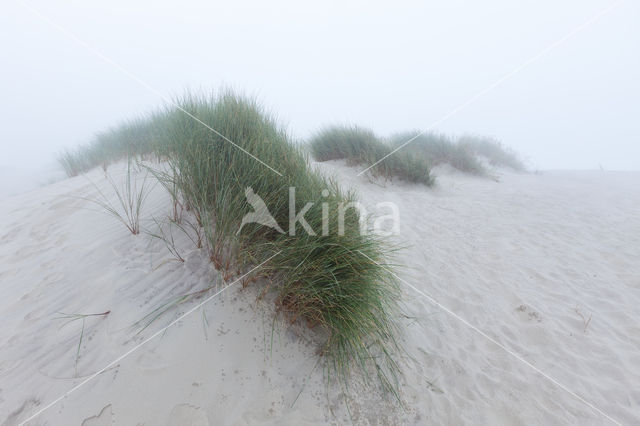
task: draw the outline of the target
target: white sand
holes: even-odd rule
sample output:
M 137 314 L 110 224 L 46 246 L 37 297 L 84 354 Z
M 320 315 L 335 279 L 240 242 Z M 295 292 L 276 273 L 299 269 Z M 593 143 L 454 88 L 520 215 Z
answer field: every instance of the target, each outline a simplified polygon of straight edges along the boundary
M 374 393 L 360 393 L 348 400 L 352 420 L 358 424 L 609 424 L 608 418 L 579 400 L 578 396 L 622 424 L 640 422 L 640 173 L 588 172 L 549 172 L 542 175 L 502 174 L 499 182 L 441 172 L 437 189 L 387 183 L 385 188 L 356 176 L 356 171 L 337 163 L 319 166 L 339 176 L 339 181 L 357 187 L 363 201 L 371 206 L 381 201 L 395 201 L 401 213 L 401 242 L 409 246 L 400 253 L 402 279 L 434 298 L 442 305 L 566 387 L 568 392 L 404 284 L 407 313 L 405 343 L 408 353 L 401 395 L 407 405 L 405 412 L 379 400 Z M 77 177 L 4 200 L 0 209 L 0 424 L 18 424 L 203 300 L 197 300 L 168 313 L 142 332 L 133 324 L 172 296 L 206 287 L 216 276 L 205 256 L 182 237 L 179 242 L 188 261 L 161 263 L 170 257 L 161 242 L 129 234 L 124 226 L 79 197 L 96 193 L 85 177 Z M 321 368 L 316 369 L 315 346 L 289 329 L 277 325 L 272 337 L 273 306 L 268 302 L 256 303 L 260 283 L 248 288 L 232 287 L 29 422 L 34 425 L 187 425 L 348 423 L 350 416 L 338 391 L 324 387 Z M 165 216 L 169 211 L 168 198 L 158 186 L 145 209 L 145 218 Z M 111 310 L 106 317 L 87 317 L 76 373 L 76 355 L 83 322 L 76 321 L 64 326 L 57 313 L 99 313 Z M 105 188 L 101 169 L 88 175 Z

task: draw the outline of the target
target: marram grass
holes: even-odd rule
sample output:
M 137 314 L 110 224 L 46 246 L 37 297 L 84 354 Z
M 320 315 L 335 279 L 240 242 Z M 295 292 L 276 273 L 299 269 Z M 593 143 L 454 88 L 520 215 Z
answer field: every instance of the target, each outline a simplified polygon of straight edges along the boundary
M 175 101 L 181 108 L 169 107 L 146 118 L 110 130 L 79 151 L 67 153 L 62 160 L 71 175 L 131 155 L 154 155 L 167 161 L 168 168 L 153 173 L 171 193 L 173 200 L 194 214 L 202 231 L 202 240 L 215 267 L 230 277 L 261 263 L 278 253 L 258 271 L 271 282 L 270 289 L 275 292 L 278 312 L 289 321 L 303 324 L 323 339 L 319 352 L 323 357 L 328 379 L 336 378 L 345 385 L 356 381 L 380 385 L 397 396 L 397 377 L 400 371 L 397 322 L 400 291 L 389 270 L 390 248 L 381 238 L 360 231 L 360 213 L 351 207 L 345 211 L 343 233 L 338 233 L 339 206 L 356 200 L 356 193 L 344 191 L 332 180 L 311 170 L 302 147 L 293 144 L 288 134 L 253 100 L 228 92 L 215 96 L 187 94 Z M 261 197 L 284 233 L 258 224 L 247 224 L 238 232 L 245 214 L 253 211 L 245 196 L 247 188 Z M 315 235 L 310 234 L 298 223 L 294 231 L 289 229 L 290 208 L 299 213 L 307 203 L 313 203 L 304 216 Z M 403 172 L 407 178 L 430 182 L 428 168 Z M 398 164 L 386 161 L 376 172 L 388 176 Z M 184 111 L 202 121 L 238 145 L 240 149 L 189 116 Z M 282 174 L 278 175 L 246 153 L 253 155 Z M 295 189 L 295 202 L 290 206 L 290 187 Z M 323 233 L 323 216 L 327 212 L 329 220 Z M 376 151 L 369 154 L 374 156 L 382 154 Z
M 116 127 L 111 128 L 96 134 L 91 142 L 72 150 L 65 150 L 58 156 L 58 160 L 68 176 L 72 177 L 88 171 L 95 167 L 100 166 L 106 169 L 109 164 L 115 161 L 136 156 L 144 156 L 152 153 L 156 150 L 158 136 L 162 131 L 164 115 L 159 113 L 150 115 L 125 122 Z
M 339 159 L 345 159 L 350 165 L 358 165 L 364 168 L 373 165 L 368 172 L 375 176 L 380 176 L 388 179 L 397 178 L 405 181 L 433 185 L 433 179 L 430 173 L 430 166 L 422 157 L 412 155 L 406 151 L 400 150 L 392 154 L 392 147 L 378 139 L 372 131 L 354 126 L 333 126 L 322 129 L 311 139 L 309 143 L 313 157 L 318 161 L 325 161 Z
M 310 170 L 307 159 L 301 149 L 291 143 L 285 131 L 253 101 L 226 91 L 217 98 L 188 95 L 179 100 L 180 106 L 282 174 L 278 175 L 228 142 L 179 111 L 168 114 L 165 144 L 161 152 L 168 157 L 184 200 L 213 232 L 207 234 L 212 260 L 221 268 L 259 264 L 274 253 L 281 252 L 263 267 L 263 272 L 273 280 L 279 309 L 290 322 L 301 321 L 327 337 L 320 351 L 326 356 L 328 369 L 344 380 L 349 377 L 355 366 L 365 378 L 374 371 L 388 390 L 395 389 L 395 376 L 399 371 L 393 355 L 398 351 L 394 318 L 397 314 L 398 289 L 386 269 L 387 249 L 383 242 L 372 236 L 360 234 L 359 212 L 350 208 L 345 216 L 344 235 L 338 235 L 338 205 L 355 200 L 355 194 L 342 192 L 334 183 Z M 249 187 L 262 198 L 276 221 L 285 230 L 284 234 L 263 226 L 248 224 L 237 234 L 244 215 L 253 209 L 246 203 L 245 190 Z M 300 226 L 292 233 L 288 226 L 290 215 L 289 196 L 290 188 L 295 188 L 295 212 L 299 212 L 308 202 L 314 203 L 304 216 L 315 235 L 311 235 Z M 330 208 L 329 234 L 322 236 L 322 202 Z M 328 196 L 322 196 L 323 190 L 328 190 Z
M 493 166 L 509 167 L 517 171 L 524 171 L 526 167 L 515 152 L 494 139 L 485 137 L 466 135 L 456 138 L 441 134 L 431 132 L 423 133 L 415 131 L 393 135 L 390 140 L 390 146 L 399 147 L 412 138 L 413 141 L 401 148 L 411 155 L 423 157 L 432 167 L 441 164 L 447 164 L 463 172 L 478 175 L 486 175 L 489 171 L 478 158 L 483 157 Z
M 391 139 L 391 146 L 397 147 L 403 145 L 407 140 L 414 139 L 410 143 L 401 148 L 411 155 L 424 157 L 430 165 L 434 167 L 441 164 L 448 164 L 454 168 L 466 173 L 481 175 L 486 173 L 485 169 L 474 153 L 465 147 L 459 144 L 452 138 L 443 134 L 431 133 L 423 133 L 417 132 L 408 132 L 394 135 Z
M 492 165 L 507 167 L 517 171 L 525 171 L 526 167 L 523 161 L 517 153 L 494 138 L 470 135 L 464 135 L 458 139 L 457 144 L 472 153 L 485 157 Z
M 435 133 L 407 132 L 394 135 L 387 141 L 381 140 L 370 130 L 354 126 L 331 126 L 323 129 L 310 139 L 309 146 L 313 157 L 319 162 L 344 158 L 349 165 L 358 165 L 363 169 L 373 165 L 369 171 L 374 176 L 381 176 L 387 178 L 397 178 L 406 181 L 431 185 L 435 182 L 430 172 L 431 168 L 443 164 L 447 164 L 463 172 L 478 175 L 485 175 L 489 172 L 478 158 L 483 156 L 491 165 L 509 167 L 518 171 L 525 171 L 524 165 L 515 152 L 495 140 L 490 138 L 468 135 L 457 138 Z

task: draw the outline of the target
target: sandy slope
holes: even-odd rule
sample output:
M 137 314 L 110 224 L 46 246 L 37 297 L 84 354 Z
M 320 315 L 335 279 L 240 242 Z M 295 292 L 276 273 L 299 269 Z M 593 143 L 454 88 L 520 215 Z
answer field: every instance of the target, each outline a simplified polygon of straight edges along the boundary
M 405 284 L 405 307 L 411 318 L 403 322 L 408 353 L 402 395 L 408 407 L 403 411 L 367 392 L 348 399 L 350 415 L 338 390 L 323 385 L 321 368 L 316 369 L 315 346 L 289 329 L 272 325 L 272 304 L 256 302 L 260 284 L 243 290 L 238 284 L 232 287 L 34 419 L 30 424 L 91 425 L 124 424 L 169 425 L 346 423 L 383 424 L 410 423 L 459 424 L 607 424 L 606 417 L 579 400 L 579 396 L 622 424 L 638 423 L 640 411 L 640 173 L 586 172 L 551 172 L 540 175 L 503 174 L 498 182 L 442 172 L 436 189 L 400 184 L 373 184 L 340 163 L 319 165 L 345 184 L 357 187 L 364 203 L 371 207 L 385 200 L 398 204 L 402 221 L 398 241 L 404 244 L 401 278 L 577 394 L 571 395 Z M 95 187 L 84 177 L 76 177 L 6 200 L 0 208 L 0 424 L 17 424 L 202 301 L 198 300 L 170 312 L 141 333 L 135 322 L 176 295 L 200 289 L 219 278 L 204 256 L 184 236 L 176 235 L 187 262 L 162 262 L 170 257 L 162 244 L 145 235 L 131 236 L 124 227 L 79 196 L 95 196 Z M 158 186 L 145 209 L 145 218 L 166 216 L 169 210 L 168 198 Z M 105 313 L 110 315 L 86 318 L 78 363 L 75 359 L 83 321 L 64 324 L 57 313 Z M 101 169 L 89 174 L 89 178 L 106 188 Z

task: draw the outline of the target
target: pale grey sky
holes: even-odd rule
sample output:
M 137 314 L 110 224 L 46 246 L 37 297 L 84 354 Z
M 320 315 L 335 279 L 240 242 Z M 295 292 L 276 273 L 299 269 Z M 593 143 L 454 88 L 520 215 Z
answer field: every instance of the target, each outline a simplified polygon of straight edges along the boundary
M 213 89 L 226 85 L 256 96 L 301 139 L 324 125 L 345 122 L 371 127 L 381 135 L 412 129 L 423 129 L 614 2 L 610 0 L 531 1 L 489 0 L 480 2 L 458 1 L 327 1 L 310 4 L 298 1 L 180 1 L 27 1 L 42 13 L 167 96 L 180 93 L 185 89 Z M 532 168 L 640 169 L 640 79 L 640 1 L 626 2 L 437 128 L 446 133 L 475 133 L 495 136 L 530 159 Z M 50 163 L 60 149 L 85 142 L 97 131 L 163 104 L 161 99 L 15 1 L 4 1 L 0 18 L 1 77 L 0 82 L 0 167 L 27 170 Z

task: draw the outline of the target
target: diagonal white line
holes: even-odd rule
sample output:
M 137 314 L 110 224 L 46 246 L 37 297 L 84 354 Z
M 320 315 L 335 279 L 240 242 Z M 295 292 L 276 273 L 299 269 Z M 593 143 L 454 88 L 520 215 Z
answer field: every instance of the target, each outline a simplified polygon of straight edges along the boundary
M 69 395 L 83 386 L 87 383 L 113 366 L 144 345 L 161 334 L 174 325 L 201 307 L 214 298 L 242 280 L 246 276 L 263 265 L 282 252 L 278 251 L 267 259 L 219 291 L 207 298 L 203 301 L 177 318 L 166 326 L 162 328 L 143 341 L 96 372 L 63 394 L 19 424 L 19 426 L 22 426 L 56 404 Z
M 376 262 L 360 250 L 357 250 L 373 263 L 381 267 L 393 275 L 399 280 L 424 297 L 437 307 L 443 310 L 464 324 L 520 361 L 531 368 L 555 385 L 568 393 L 615 424 L 622 426 L 620 422 L 611 417 L 591 403 L 580 396 L 552 377 L 545 373 L 518 354 L 502 344 L 457 314 L 441 304 L 431 296 L 416 287 L 400 277 L 395 273 L 384 266 Z
M 73 33 L 52 20 L 37 9 L 27 3 L 23 0 L 16 0 L 27 9 L 67 36 L 80 45 L 85 48 L 104 61 L 111 65 L 161 99 L 179 110 L 220 137 L 257 161 L 261 164 L 280 176 L 284 175 L 261 160 L 195 116 L 187 111 L 172 100 L 131 72 L 126 69 L 118 63 L 105 55 L 78 37 Z
M 428 128 L 414 136 L 377 161 L 358 173 L 358 177 L 363 174 L 419 137 L 430 131 L 450 118 L 474 103 L 479 99 L 513 77 L 527 67 L 593 24 L 601 18 L 619 6 L 625 0 L 617 0 L 612 4 L 605 8 L 583 23 L 572 30 L 563 37 L 540 51 L 540 52 L 528 59 L 484 89 L 480 91 L 463 103 L 442 117 L 431 124 Z

